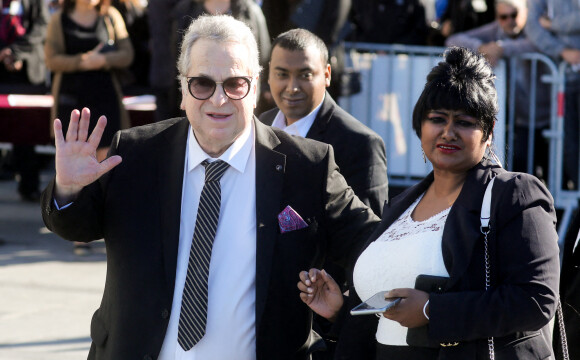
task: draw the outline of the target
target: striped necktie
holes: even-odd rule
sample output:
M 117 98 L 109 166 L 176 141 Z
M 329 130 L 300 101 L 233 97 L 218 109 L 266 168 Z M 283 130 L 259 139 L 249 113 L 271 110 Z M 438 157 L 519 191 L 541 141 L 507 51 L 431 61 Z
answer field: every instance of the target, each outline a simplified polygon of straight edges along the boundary
M 220 160 L 210 163 L 206 160 L 201 164 L 205 166 L 205 184 L 201 193 L 192 244 L 190 251 L 187 273 L 183 294 L 178 331 L 178 343 L 186 351 L 190 350 L 204 336 L 206 328 L 208 296 L 208 276 L 213 242 L 216 232 L 220 211 L 221 193 L 220 180 L 229 165 L 225 162 Z

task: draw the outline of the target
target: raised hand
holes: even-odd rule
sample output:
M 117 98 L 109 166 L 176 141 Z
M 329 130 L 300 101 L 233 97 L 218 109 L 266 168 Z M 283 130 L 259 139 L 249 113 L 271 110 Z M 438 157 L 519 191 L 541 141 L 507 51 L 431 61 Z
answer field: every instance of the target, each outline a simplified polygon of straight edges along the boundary
M 90 113 L 89 108 L 83 108 L 82 113 L 75 109 L 71 114 L 70 122 L 65 140 L 62 130 L 62 122 L 55 118 L 54 125 L 56 153 L 55 157 L 56 175 L 55 199 L 61 205 L 74 200 L 83 187 L 95 181 L 101 176 L 119 164 L 123 160 L 117 154 L 99 163 L 96 157 L 96 152 L 106 124 L 106 116 L 100 117 L 93 132 L 88 136 Z
M 343 297 L 340 288 L 334 279 L 324 270 L 320 270 L 313 268 L 309 272 L 303 271 L 299 273 L 300 280 L 297 285 L 300 291 L 300 299 L 306 304 L 316 313 L 331 321 L 334 321 L 343 304 Z

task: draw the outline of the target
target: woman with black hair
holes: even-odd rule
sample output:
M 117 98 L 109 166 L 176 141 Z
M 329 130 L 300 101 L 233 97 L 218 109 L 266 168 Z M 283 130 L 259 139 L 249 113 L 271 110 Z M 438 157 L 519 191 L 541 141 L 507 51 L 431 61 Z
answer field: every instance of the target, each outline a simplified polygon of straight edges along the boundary
M 45 59 L 47 68 L 53 72 L 52 91 L 54 102 L 51 113 L 51 119 L 57 118 L 61 119 L 64 133 L 68 130 L 71 114 L 75 109 L 90 108 L 93 113 L 107 116 L 107 126 L 101 139 L 96 154 L 97 161 L 103 161 L 106 157 L 114 135 L 118 130 L 130 127 L 129 115 L 122 102 L 123 95 L 118 75 L 114 70 L 128 67 L 133 62 L 134 52 L 123 19 L 119 12 L 110 5 L 110 0 L 63 0 L 62 9 L 53 14 L 48 25 L 45 47 Z M 78 255 L 90 255 L 90 245 L 79 242 L 74 242 L 74 253 Z M 93 131 L 97 123 L 96 115 L 89 124 L 89 134 Z
M 107 116 L 107 127 L 97 150 L 97 158 L 101 161 L 105 159 L 114 134 L 120 129 L 129 127 L 128 114 L 122 103 L 122 95 L 120 83 L 114 70 L 128 67 L 133 61 L 134 52 L 123 20 L 118 10 L 110 6 L 110 0 L 63 0 L 62 9 L 53 14 L 48 26 L 45 48 L 46 65 L 54 74 L 52 85 L 52 94 L 55 99 L 50 119 L 59 118 L 63 123 L 63 129 L 66 133 L 72 110 L 87 107 L 96 114 Z M 89 133 L 93 131 L 97 121 L 96 116 L 90 125 Z
M 488 359 L 545 359 L 552 355 L 550 338 L 543 332 L 556 311 L 558 299 L 559 265 L 555 211 L 551 195 L 539 180 L 528 174 L 507 172 L 495 161 L 491 146 L 498 105 L 492 69 L 482 56 L 463 48 L 450 48 L 444 60 L 431 70 L 413 113 L 413 127 L 420 140 L 425 159 L 432 163 L 434 169 L 427 177 L 392 200 L 385 208 L 382 220 L 354 265 L 350 295 L 345 302 L 336 284 L 326 272 L 315 269 L 301 272 L 299 285 L 301 299 L 316 312 L 343 325 L 338 340 L 337 359 Z M 354 306 L 378 292 L 388 290 L 386 297 L 401 298 L 400 302 L 379 316 L 352 316 L 347 314 Z M 495 178 L 491 200 L 490 232 L 486 240 L 480 229 L 480 217 L 485 190 L 491 179 Z

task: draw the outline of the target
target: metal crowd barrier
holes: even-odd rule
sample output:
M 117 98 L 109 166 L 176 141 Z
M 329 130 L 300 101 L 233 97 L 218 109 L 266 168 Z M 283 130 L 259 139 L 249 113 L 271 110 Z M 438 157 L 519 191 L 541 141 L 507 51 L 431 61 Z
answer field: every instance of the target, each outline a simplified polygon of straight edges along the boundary
M 424 86 L 428 72 L 441 60 L 445 48 L 416 46 L 358 43 L 346 43 L 346 65 L 361 73 L 362 89 L 360 93 L 339 99 L 340 106 L 378 133 L 384 139 L 387 150 L 388 177 L 390 186 L 406 187 L 414 184 L 431 170 L 430 164 L 424 164 L 419 142 L 412 128 L 412 110 Z M 558 229 L 561 250 L 574 212 L 578 206 L 580 190 L 565 190 L 562 183 L 563 161 L 563 105 L 566 64 L 557 65 L 548 57 L 539 53 L 526 53 L 500 62 L 494 69 L 500 111 L 494 131 L 495 152 L 511 171 L 514 155 L 514 138 L 516 111 L 516 75 L 520 66 L 525 66 L 529 74 L 528 145 L 526 168 L 528 173 L 533 173 L 535 141 L 534 132 L 538 110 L 538 97 L 543 95 L 536 91 L 540 84 L 548 88 L 549 104 L 549 128 L 541 133 L 549 141 L 548 173 L 546 179 L 548 188 L 554 197 L 556 209 L 563 210 Z

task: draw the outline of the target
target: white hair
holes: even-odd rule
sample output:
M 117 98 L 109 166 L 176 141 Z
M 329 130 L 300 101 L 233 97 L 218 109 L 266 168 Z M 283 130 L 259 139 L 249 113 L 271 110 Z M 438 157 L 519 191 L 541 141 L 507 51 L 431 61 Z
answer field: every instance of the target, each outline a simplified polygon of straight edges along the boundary
M 499 4 L 505 4 L 513 7 L 517 9 L 526 9 L 527 7 L 526 1 L 524 0 L 495 0 L 495 4 L 496 6 Z
M 261 67 L 259 61 L 259 53 L 256 40 L 250 28 L 244 23 L 228 15 L 202 15 L 191 22 L 183 37 L 180 50 L 179 58 L 177 63 L 178 73 L 178 77 L 183 81 L 191 66 L 191 48 L 198 39 L 206 39 L 220 43 L 227 42 L 236 42 L 246 46 L 249 52 L 249 58 L 250 64 L 247 64 L 252 76 L 260 75 Z

